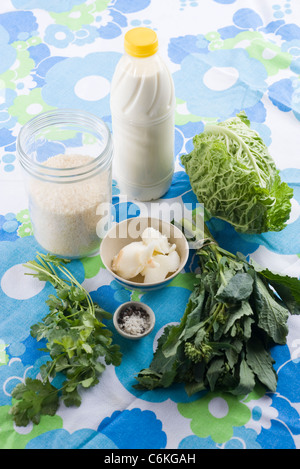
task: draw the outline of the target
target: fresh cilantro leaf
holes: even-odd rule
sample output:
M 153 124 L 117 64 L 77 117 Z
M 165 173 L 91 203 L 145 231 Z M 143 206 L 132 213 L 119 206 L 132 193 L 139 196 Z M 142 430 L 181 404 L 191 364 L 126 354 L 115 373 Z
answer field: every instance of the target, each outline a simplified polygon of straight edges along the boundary
M 59 401 L 57 389 L 47 380 L 44 382 L 36 379 L 26 378 L 25 383 L 18 384 L 12 392 L 12 397 L 17 400 L 10 411 L 17 426 L 26 426 L 31 421 L 36 424 L 39 423 L 41 415 L 47 415 L 54 416 L 57 410 Z
M 49 311 L 42 321 L 31 326 L 31 335 L 38 341 L 46 341 L 45 351 L 49 353 L 49 361 L 40 367 L 41 380 L 27 378 L 25 382 L 18 385 L 13 391 L 13 398 L 18 401 L 13 405 L 11 412 L 16 425 L 26 426 L 30 421 L 38 425 L 42 415 L 55 415 L 61 398 L 67 406 L 79 406 L 82 401 L 78 392 L 79 387 L 88 388 L 98 383 L 98 379 L 105 370 L 105 364 L 99 362 L 101 356 L 106 364 L 120 365 L 122 357 L 119 346 L 112 343 L 112 332 L 102 323 L 102 319 L 112 317 L 92 300 L 89 294 L 65 266 L 71 261 L 58 258 L 52 255 L 37 254 L 37 259 L 26 264 L 34 273 L 30 274 L 40 279 L 49 281 L 54 287 L 57 295 L 51 294 L 46 301 Z M 55 377 L 57 373 L 64 375 L 65 379 L 60 390 L 52 386 L 49 379 Z

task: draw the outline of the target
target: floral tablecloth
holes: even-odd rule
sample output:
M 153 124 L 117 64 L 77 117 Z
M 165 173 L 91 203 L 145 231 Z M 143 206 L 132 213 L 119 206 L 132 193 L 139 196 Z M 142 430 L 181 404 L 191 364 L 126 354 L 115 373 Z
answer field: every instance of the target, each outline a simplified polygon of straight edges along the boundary
M 162 290 L 140 294 L 120 287 L 106 271 L 99 256 L 72 261 L 73 272 L 99 303 L 111 313 L 122 303 L 131 298 L 139 298 L 153 308 L 156 316 L 156 327 L 149 336 L 137 342 L 126 340 L 115 334 L 113 339 L 122 346 L 123 360 L 119 367 L 108 366 L 97 386 L 82 393 L 82 405 L 78 408 L 67 408 L 62 405 L 55 416 L 42 418 L 40 424 L 16 428 L 9 413 L 12 403 L 11 390 L 27 376 L 37 377 L 40 367 L 48 358 L 30 334 L 30 326 L 43 318 L 48 310 L 45 302 L 52 287 L 24 274 L 24 262 L 34 259 L 38 248 L 33 236 L 21 174 L 16 158 L 16 137 L 21 126 L 37 113 L 57 108 L 75 108 L 90 111 L 111 125 L 109 101 L 110 83 L 115 67 L 123 52 L 123 40 L 126 30 L 136 26 L 152 27 L 158 34 L 161 54 L 173 74 L 176 97 L 175 145 L 176 169 L 172 185 L 163 201 L 181 200 L 185 205 L 197 202 L 178 157 L 192 149 L 192 137 L 203 130 L 205 123 L 225 119 L 245 109 L 254 129 L 262 136 L 280 171 L 281 176 L 294 190 L 290 221 L 282 232 L 257 235 L 239 235 L 227 223 L 214 219 L 208 220 L 209 227 L 220 244 L 229 251 L 250 255 L 261 264 L 291 276 L 300 276 L 300 19 L 300 3 L 294 0 L 154 0 L 0 0 L 0 347 L 0 448 L 13 449 L 61 448 L 144 449 L 224 449 L 235 448 L 258 449 L 300 449 L 300 317 L 290 317 L 287 345 L 273 347 L 272 354 L 279 379 L 276 393 L 253 392 L 249 395 L 236 397 L 220 393 L 202 393 L 188 398 L 182 385 L 144 393 L 133 388 L 134 376 L 151 361 L 157 338 L 166 324 L 180 321 L 193 286 L 196 262 L 192 251 L 185 270 L 167 287 Z M 139 204 L 134 201 L 123 201 L 115 180 L 113 186 L 113 202 L 119 219 L 130 207 L 130 213 L 139 214 Z

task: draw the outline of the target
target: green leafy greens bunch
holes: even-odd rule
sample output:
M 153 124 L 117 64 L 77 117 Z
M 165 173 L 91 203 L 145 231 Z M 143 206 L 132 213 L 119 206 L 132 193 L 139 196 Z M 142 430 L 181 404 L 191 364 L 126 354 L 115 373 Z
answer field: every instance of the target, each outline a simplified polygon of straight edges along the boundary
M 300 281 L 296 278 L 279 275 L 248 262 L 242 254 L 235 255 L 221 248 L 214 239 L 205 224 L 203 233 L 197 234 L 194 225 L 185 220 L 183 229 L 188 239 L 206 239 L 197 250 L 200 269 L 197 281 L 179 325 L 167 325 L 158 341 L 158 345 L 149 368 L 141 370 L 136 377 L 137 381 L 136 388 L 151 390 L 158 387 L 168 387 L 174 383 L 184 383 L 186 392 L 190 395 L 203 390 L 218 390 L 238 395 L 246 394 L 252 391 L 257 383 L 271 391 L 275 391 L 277 384 L 277 376 L 273 366 L 274 362 L 269 349 L 275 344 L 285 344 L 288 331 L 287 322 L 289 314 L 300 314 Z
M 36 324 L 31 327 L 31 334 L 37 341 L 46 340 L 46 348 L 42 350 L 50 354 L 50 360 L 40 368 L 41 379 L 32 379 L 28 377 L 14 388 L 12 396 L 16 401 L 10 411 L 17 426 L 26 426 L 31 420 L 35 425 L 39 423 L 41 415 L 55 415 L 61 398 L 66 406 L 80 406 L 81 402 L 79 387 L 88 388 L 98 383 L 100 377 L 107 365 L 112 364 L 117 367 L 121 362 L 121 354 L 118 345 L 112 344 L 112 332 L 102 323 L 103 319 L 110 319 L 111 315 L 93 302 L 89 294 L 66 267 L 68 260 L 60 259 L 49 254 L 37 254 L 37 260 L 29 262 L 25 265 L 36 273 L 27 273 L 43 281 L 48 281 L 55 287 L 56 295 L 51 294 L 46 302 L 49 308 L 49 312 L 42 322 Z M 51 384 L 51 379 L 55 377 L 58 373 L 62 373 L 66 378 L 59 390 Z
M 247 233 L 261 233 L 269 231 L 280 231 L 285 227 L 290 215 L 293 191 L 286 183 L 281 181 L 279 172 L 262 139 L 250 126 L 250 122 L 245 113 L 241 112 L 237 116 L 215 125 L 207 125 L 202 133 L 193 137 L 194 149 L 187 155 L 183 155 L 181 159 L 191 183 L 192 188 L 199 201 L 211 215 L 231 223 L 238 232 Z

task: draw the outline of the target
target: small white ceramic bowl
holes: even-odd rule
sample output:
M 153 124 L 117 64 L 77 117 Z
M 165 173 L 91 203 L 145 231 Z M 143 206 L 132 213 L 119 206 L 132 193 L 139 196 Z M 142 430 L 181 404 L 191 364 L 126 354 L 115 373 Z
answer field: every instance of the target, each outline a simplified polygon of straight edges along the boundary
M 138 217 L 134 217 L 123 221 L 113 226 L 107 233 L 103 239 L 100 246 L 100 255 L 103 263 L 106 268 L 119 283 L 128 288 L 138 290 L 145 292 L 164 287 L 174 279 L 183 269 L 188 259 L 189 251 L 189 245 L 182 231 L 171 223 L 156 218 Z M 122 248 L 132 242 L 141 240 L 141 235 L 147 227 L 151 227 L 159 231 L 166 236 L 171 244 L 176 244 L 176 250 L 180 257 L 180 265 L 177 270 L 166 277 L 166 279 L 160 282 L 145 283 L 142 276 L 140 275 L 133 279 L 127 280 L 116 274 L 112 269 L 112 261 L 115 255 L 117 255 Z
M 153 330 L 155 323 L 155 316 L 153 310 L 147 305 L 145 303 L 133 301 L 128 301 L 130 302 L 125 303 L 118 307 L 114 314 L 113 318 L 113 322 L 115 327 L 119 334 L 126 338 L 135 340 L 147 336 Z M 122 327 L 119 321 L 122 319 L 122 313 L 129 307 L 137 308 L 139 310 L 143 310 L 147 313 L 149 318 L 144 332 L 135 334 L 126 332 Z M 131 314 L 135 314 L 134 312 Z

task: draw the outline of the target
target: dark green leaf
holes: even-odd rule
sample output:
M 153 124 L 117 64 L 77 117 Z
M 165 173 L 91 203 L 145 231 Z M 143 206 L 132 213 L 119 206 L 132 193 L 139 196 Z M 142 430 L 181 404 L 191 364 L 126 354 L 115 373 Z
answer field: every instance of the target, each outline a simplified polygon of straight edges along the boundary
M 239 382 L 238 386 L 234 389 L 233 394 L 237 395 L 241 395 L 248 394 L 254 389 L 255 385 L 255 377 L 254 373 L 247 363 L 247 361 L 243 358 L 241 361 L 239 369 Z
M 232 276 L 228 283 L 224 286 L 222 285 L 218 290 L 216 295 L 216 299 L 225 303 L 236 303 L 248 299 L 252 292 L 253 286 L 253 278 L 247 273 L 237 273 L 236 275 Z
M 181 342 L 187 340 L 195 334 L 198 330 L 203 306 L 205 298 L 205 291 L 203 285 L 198 284 L 193 292 L 190 296 L 184 315 L 179 325 L 169 328 L 165 328 L 164 338 L 160 340 L 163 341 L 162 349 L 166 358 L 170 357 L 176 353 L 178 347 Z
M 73 407 L 71 406 L 79 407 L 81 404 L 81 397 L 76 389 L 71 392 L 67 392 L 63 393 L 62 398 L 63 401 L 67 408 L 68 407 Z
M 95 305 L 95 315 L 98 320 L 98 321 L 102 322 L 103 319 L 110 320 L 112 318 L 112 314 L 106 311 L 98 305 Z
M 31 420 L 34 423 L 39 423 L 40 419 L 40 415 L 53 415 L 56 413 L 59 403 L 57 390 L 48 380 L 44 383 L 39 380 L 28 378 L 26 378 L 25 383 L 20 385 L 20 384 L 16 386 L 12 393 L 12 397 L 18 400 L 12 407 L 10 412 L 13 416 L 15 423 L 19 426 L 26 426 Z
M 224 329 L 224 334 L 226 334 L 232 327 L 235 323 L 235 322 L 239 320 L 245 316 L 253 316 L 253 311 L 250 305 L 247 301 L 242 301 L 240 305 L 236 307 L 236 306 L 231 308 L 226 325 Z
M 268 286 L 269 279 L 262 277 L 251 263 L 241 253 L 236 256 L 220 248 L 213 239 L 205 224 L 203 229 L 194 237 L 207 240 L 198 249 L 199 268 L 198 281 L 189 299 L 179 325 L 167 325 L 160 337 L 150 366 L 140 371 L 136 378 L 139 384 L 134 387 L 141 389 L 153 389 L 170 386 L 174 383 L 184 383 L 189 395 L 204 389 L 223 391 L 238 395 L 249 394 L 258 383 L 273 392 L 276 388 L 277 378 L 269 348 L 274 343 L 284 343 L 286 338 L 288 313 L 280 298 L 275 295 Z M 298 284 L 285 280 L 283 285 L 298 298 L 294 290 Z
M 202 382 L 198 382 L 194 381 L 196 382 L 186 383 L 185 388 L 185 390 L 188 396 L 190 397 L 196 393 L 202 391 L 206 389 L 206 387 L 203 381 Z
M 273 364 L 274 362 L 269 352 L 265 348 L 260 340 L 257 338 L 252 337 L 246 344 L 246 359 L 247 363 L 262 384 L 265 385 L 268 390 L 275 392 L 277 384 L 277 378 L 276 373 L 273 368 Z
M 277 302 L 274 298 L 272 293 L 258 275 L 255 280 L 254 297 L 256 309 L 256 313 L 258 318 L 257 324 L 276 344 L 285 344 L 288 331 L 287 323 L 288 315 L 288 310 Z
M 214 391 L 217 380 L 219 379 L 222 374 L 224 370 L 224 358 L 222 357 L 220 358 L 216 358 L 210 361 L 208 365 L 206 376 L 207 379 L 209 383 L 210 391 Z
M 274 273 L 267 269 L 264 269 L 259 272 L 273 287 L 276 291 L 289 310 L 291 314 L 300 314 L 300 280 L 295 277 L 285 276 L 278 274 Z
M 155 372 L 149 369 L 142 369 L 135 378 L 138 382 L 139 383 L 132 386 L 136 389 L 142 389 L 140 390 L 146 389 L 151 390 L 161 386 L 161 374 Z

